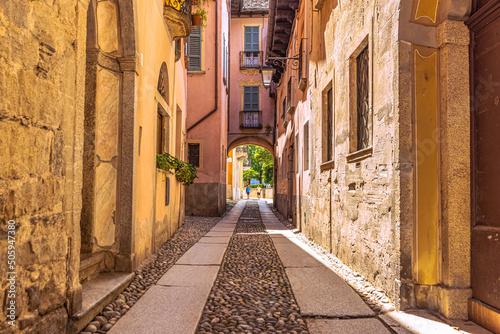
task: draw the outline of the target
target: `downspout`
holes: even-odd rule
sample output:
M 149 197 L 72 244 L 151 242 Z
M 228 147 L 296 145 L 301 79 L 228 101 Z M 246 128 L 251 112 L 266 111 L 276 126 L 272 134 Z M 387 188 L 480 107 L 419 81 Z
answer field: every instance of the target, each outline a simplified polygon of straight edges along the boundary
M 214 100 L 215 107 L 209 112 L 199 120 L 192 125 L 187 129 L 187 132 L 191 131 L 192 129 L 201 123 L 211 115 L 215 113 L 218 109 L 218 50 L 218 44 L 219 46 L 218 39 L 218 15 L 217 0 L 213 0 L 216 4 L 215 15 L 215 50 L 215 102 Z

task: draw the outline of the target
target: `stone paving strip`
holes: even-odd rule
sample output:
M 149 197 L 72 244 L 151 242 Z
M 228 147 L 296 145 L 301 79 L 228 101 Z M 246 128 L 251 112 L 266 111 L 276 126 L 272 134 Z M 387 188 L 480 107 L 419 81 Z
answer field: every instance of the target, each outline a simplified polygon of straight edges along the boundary
M 309 333 L 305 322 L 300 315 L 300 311 L 295 300 L 283 266 L 270 238 L 266 233 L 261 219 L 257 202 L 248 201 L 229 243 L 223 262 L 202 314 L 196 334 L 211 333 Z
M 194 245 L 200 240 L 204 239 L 206 235 L 222 218 L 216 217 L 186 217 L 184 225 L 180 228 L 172 238 L 165 243 L 151 259 L 137 270 L 133 279 L 129 286 L 97 316 L 86 327 L 80 334 L 97 333 L 107 333 L 119 319 L 145 294 L 147 290 L 154 286 L 157 282 L 174 264 L 178 260 Z M 230 214 L 232 206 L 234 205 L 229 205 L 228 210 Z M 137 333 L 144 333 L 140 331 Z
M 196 331 L 197 324 L 220 267 L 227 244 L 245 204 L 244 202 L 239 202 L 230 212 L 181 257 L 174 264 L 137 302 L 113 327 L 108 333 L 112 334 L 190 334 Z
M 392 333 L 349 285 L 345 281 L 329 268 L 323 264 L 317 256 L 306 249 L 302 243 L 298 241 L 296 235 L 279 220 L 266 203 L 259 202 L 260 212 L 267 231 L 273 241 L 280 258 L 283 264 L 302 315 L 307 323 L 310 333 L 317 334 L 340 333 L 344 334 L 369 333 L 377 334 Z
M 284 218 L 279 213 L 274 207 L 268 206 L 281 223 L 285 225 L 289 229 L 288 234 L 294 240 L 309 247 L 314 251 L 325 266 L 332 269 L 350 285 L 359 295 L 370 308 L 376 313 L 383 313 L 390 312 L 395 310 L 395 306 L 384 293 L 382 290 L 376 288 L 368 281 L 355 271 L 341 262 L 336 256 L 328 252 L 320 246 L 310 240 L 303 234 L 298 232 L 294 225 Z

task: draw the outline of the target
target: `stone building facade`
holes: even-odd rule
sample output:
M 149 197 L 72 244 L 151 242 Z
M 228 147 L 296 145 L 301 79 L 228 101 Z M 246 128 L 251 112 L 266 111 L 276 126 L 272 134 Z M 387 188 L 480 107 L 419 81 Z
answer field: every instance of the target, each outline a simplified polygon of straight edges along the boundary
M 493 280 L 499 273 L 474 271 L 474 251 L 484 261 L 498 261 L 498 256 L 491 253 L 496 246 L 471 251 L 471 185 L 471 102 L 478 93 L 470 90 L 469 51 L 478 46 L 470 45 L 471 22 L 485 31 L 496 27 L 497 1 L 352 1 L 345 4 L 335 0 L 294 1 L 270 0 L 268 55 L 295 58 L 275 64 L 274 80 L 278 85 L 276 104 L 276 138 L 275 153 L 277 188 L 275 205 L 282 214 L 292 219 L 300 230 L 385 291 L 400 309 L 419 307 L 433 309 L 450 318 L 475 318 L 471 307 L 498 307 L 492 300 L 496 290 Z M 472 235 L 472 241 L 497 233 L 494 223 L 489 223 L 487 233 Z M 490 85 L 488 96 L 492 103 L 499 90 Z M 471 277 L 480 277 L 475 287 L 471 285 Z M 490 288 L 481 290 L 481 285 L 489 283 Z
M 156 168 L 156 153 L 168 152 L 182 159 L 185 153 L 186 79 L 182 37 L 189 35 L 189 13 L 170 12 L 163 1 L 136 2 L 127 0 L 105 1 L 75 1 L 57 0 L 49 3 L 16 1 L 1 2 L 0 7 L 0 78 L 2 95 L 0 99 L 0 127 L 4 135 L 0 141 L 1 166 L 0 171 L 0 249 L 7 250 L 10 225 L 15 226 L 16 275 L 15 286 L 15 327 L 8 324 L 10 283 L 2 278 L 0 288 L 0 333 L 75 333 L 85 326 L 130 280 L 135 269 L 178 229 L 183 220 L 184 205 L 183 188 L 175 179 Z M 13 269 L 7 267 L 7 252 L 1 252 L 0 269 L 3 277 Z M 96 299 L 89 291 L 97 282 L 101 288 Z

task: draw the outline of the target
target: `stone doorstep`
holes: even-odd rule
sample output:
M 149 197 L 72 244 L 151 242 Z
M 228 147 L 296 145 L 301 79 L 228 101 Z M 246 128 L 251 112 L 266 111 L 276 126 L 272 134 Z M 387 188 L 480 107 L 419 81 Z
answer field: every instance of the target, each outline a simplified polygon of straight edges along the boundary
M 424 333 L 455 334 L 463 333 L 484 334 L 494 334 L 486 329 L 469 320 L 455 320 L 447 319 L 440 315 L 432 311 L 425 309 L 409 309 L 411 310 L 399 311 L 394 311 L 382 314 L 377 317 L 394 331 L 399 334 Z
M 80 269 L 79 271 L 80 283 L 89 279 L 91 280 L 97 276 L 100 272 L 102 268 L 100 267 L 103 265 L 105 256 L 104 252 L 98 252 L 100 253 L 89 254 L 85 254 L 83 259 L 81 259 L 80 264 Z
M 118 273 L 105 273 L 99 274 L 96 278 L 82 284 L 82 309 L 69 318 L 68 331 L 70 333 L 78 333 L 84 329 L 94 318 L 128 286 L 134 277 L 134 273 Z

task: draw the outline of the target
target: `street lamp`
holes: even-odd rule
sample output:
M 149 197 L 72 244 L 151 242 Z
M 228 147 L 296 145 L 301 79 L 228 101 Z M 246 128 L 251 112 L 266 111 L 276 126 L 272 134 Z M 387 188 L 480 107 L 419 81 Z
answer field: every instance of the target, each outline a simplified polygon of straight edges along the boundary
M 276 70 L 273 67 L 265 65 L 261 67 L 261 72 L 263 84 L 266 89 L 269 88 L 272 80 L 272 78 Z

